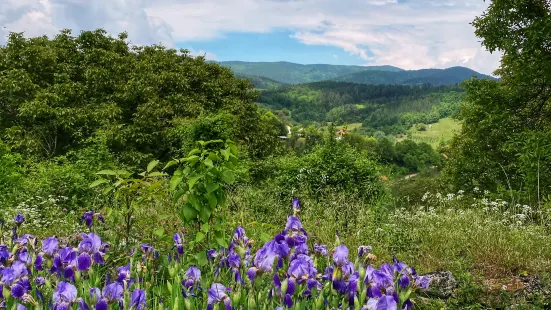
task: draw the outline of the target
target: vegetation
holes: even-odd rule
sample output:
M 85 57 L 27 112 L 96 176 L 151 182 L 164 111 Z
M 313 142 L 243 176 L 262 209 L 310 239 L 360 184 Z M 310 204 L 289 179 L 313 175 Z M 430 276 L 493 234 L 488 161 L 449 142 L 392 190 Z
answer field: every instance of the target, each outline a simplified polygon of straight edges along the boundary
M 220 62 L 221 65 L 232 69 L 232 71 L 238 74 L 244 74 L 269 78 L 278 82 L 288 84 L 297 84 L 322 81 L 335 79 L 341 76 L 357 72 L 361 72 L 366 70 L 389 71 L 391 72 L 403 70 L 392 66 L 354 66 L 332 65 L 320 64 L 308 65 L 304 65 L 287 62 L 253 62 L 231 61 L 225 62 Z
M 409 85 L 370 85 L 331 81 L 281 86 L 262 78 L 267 88 L 260 92 L 229 69 L 182 51 L 156 46 L 131 47 L 123 33 L 114 39 L 102 30 L 82 32 L 75 37 L 66 29 L 54 38 L 28 38 L 13 32 L 0 54 L 0 308 L 103 309 L 275 309 L 494 309 L 498 308 L 547 309 L 551 306 L 551 229 L 551 114 L 551 55 L 548 42 L 551 31 L 551 8 L 546 1 L 495 0 L 473 24 L 486 49 L 504 52 L 498 80 L 470 79 L 461 86 Z M 444 295 L 439 281 L 431 281 L 437 271 L 450 271 L 458 282 Z M 459 131 L 448 145 L 454 127 Z

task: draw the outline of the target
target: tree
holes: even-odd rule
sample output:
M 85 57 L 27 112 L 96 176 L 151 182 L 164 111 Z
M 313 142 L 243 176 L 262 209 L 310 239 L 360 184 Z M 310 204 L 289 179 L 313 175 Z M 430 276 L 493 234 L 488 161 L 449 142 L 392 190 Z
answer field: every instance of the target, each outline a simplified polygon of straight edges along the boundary
M 73 37 L 70 30 L 64 30 L 52 39 L 47 37 L 25 38 L 22 33 L 11 33 L 7 45 L 0 47 L 0 136 L 16 151 L 28 156 L 47 158 L 65 154 L 70 150 L 81 147 L 84 142 L 93 137 L 105 136 L 110 149 L 135 165 L 151 156 L 163 160 L 172 156 L 189 142 L 184 140 L 203 135 L 222 135 L 244 145 L 256 154 L 265 147 L 258 136 L 267 133 L 260 128 L 261 116 L 255 104 L 257 93 L 248 81 L 236 79 L 230 69 L 208 62 L 202 57 L 194 57 L 186 50 L 175 50 L 156 45 L 150 46 L 130 46 L 125 32 L 115 38 L 100 30 L 84 31 Z M 208 132 L 196 132 L 207 124 L 214 124 L 218 127 Z M 183 133 L 194 133 L 190 137 Z
M 551 7 L 550 1 L 540 0 L 494 0 L 483 15 L 474 19 L 475 34 L 482 39 L 482 45 L 492 52 L 499 51 L 503 54 L 500 67 L 494 72 L 501 77 L 501 81 L 472 80 L 464 83 L 467 93 L 466 103 L 462 110 L 463 130 L 453 141 L 451 147 L 452 152 L 446 173 L 457 186 L 480 184 L 488 188 L 507 187 L 514 189 L 525 189 L 535 194 L 542 190 L 549 191 L 551 175 L 541 175 L 549 170 L 551 154 L 547 137 L 551 134 Z M 526 176 L 538 174 L 538 178 Z M 544 180 L 547 184 L 539 183 Z

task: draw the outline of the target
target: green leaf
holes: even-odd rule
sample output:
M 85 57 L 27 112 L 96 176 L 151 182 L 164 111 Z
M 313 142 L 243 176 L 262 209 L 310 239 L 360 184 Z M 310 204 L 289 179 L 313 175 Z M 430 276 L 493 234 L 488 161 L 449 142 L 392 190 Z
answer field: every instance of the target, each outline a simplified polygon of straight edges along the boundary
M 208 183 L 206 186 L 207 193 L 210 193 L 214 191 L 219 188 L 219 184 L 217 183 Z
M 98 175 L 117 175 L 117 172 L 116 172 L 112 170 L 103 170 L 96 173 Z
M 208 158 L 204 160 L 204 164 L 209 167 L 213 167 L 213 161 L 209 158 Z
M 171 179 L 170 182 L 170 190 L 175 190 L 178 185 L 182 182 L 183 178 L 184 177 L 174 175 Z
M 200 158 L 196 155 L 194 155 L 184 158 L 181 159 L 182 162 L 186 162 L 195 161 L 199 159 Z
M 147 167 L 147 172 L 151 172 L 158 164 L 159 162 L 158 160 L 154 160 L 150 162 Z
M 208 206 L 204 206 L 200 209 L 199 213 L 200 213 L 199 215 L 202 222 L 205 223 L 209 221 L 212 211 L 210 207 Z
M 226 170 L 222 172 L 221 176 L 222 180 L 228 184 L 230 184 L 234 182 L 235 181 L 235 177 L 233 172 Z
M 205 223 L 201 225 L 201 231 L 205 233 L 207 233 L 210 229 L 210 225 L 207 223 Z
M 168 162 L 163 169 L 163 170 L 167 170 L 166 169 L 179 163 L 180 162 L 176 160 L 172 160 Z
M 273 238 L 270 235 L 264 232 L 262 232 L 260 236 L 260 238 L 263 242 L 267 242 L 271 240 Z
M 164 233 L 164 228 L 162 227 L 160 227 L 156 229 L 152 232 L 158 237 L 162 237 Z
M 205 251 L 199 252 L 196 256 L 197 263 L 199 267 L 203 267 L 204 266 L 208 263 L 207 256 Z
M 149 174 L 148 173 L 148 177 L 155 177 L 164 176 L 167 174 L 160 172 L 156 171 L 154 172 L 153 172 Z
M 191 190 L 197 181 L 201 178 L 203 177 L 200 175 L 198 176 L 189 177 L 188 182 L 189 189 Z
M 229 149 L 223 149 L 221 151 L 220 149 L 220 153 L 225 157 L 223 158 L 227 161 L 229 159 L 231 152 Z
M 211 209 L 215 209 L 218 204 L 218 200 L 215 194 L 213 193 L 208 193 L 206 196 L 207 199 L 209 203 L 209 205 Z
M 95 181 L 90 184 L 89 188 L 93 188 L 105 183 L 109 182 L 108 180 L 104 179 L 99 179 Z
M 183 208 L 182 211 L 184 218 L 184 219 L 186 222 L 190 222 L 195 219 L 197 218 L 198 213 L 196 209 L 189 203 L 186 203 Z
M 188 191 L 184 189 L 179 189 L 181 190 L 176 191 L 173 198 L 173 201 L 176 202 Z
M 224 237 L 224 235 L 222 231 L 216 231 L 215 234 L 215 239 L 219 245 L 223 247 L 227 247 L 227 243 Z
M 196 196 L 198 195 L 192 194 L 191 193 L 187 195 L 188 200 L 197 211 L 199 211 L 201 208 L 201 204 L 199 199 L 200 198 Z
M 195 242 L 198 243 L 205 239 L 205 234 L 203 232 L 199 231 L 199 233 L 198 231 L 195 238 Z
M 201 153 L 201 150 L 196 148 L 196 149 L 191 150 L 188 154 L 188 156 L 190 156 Z

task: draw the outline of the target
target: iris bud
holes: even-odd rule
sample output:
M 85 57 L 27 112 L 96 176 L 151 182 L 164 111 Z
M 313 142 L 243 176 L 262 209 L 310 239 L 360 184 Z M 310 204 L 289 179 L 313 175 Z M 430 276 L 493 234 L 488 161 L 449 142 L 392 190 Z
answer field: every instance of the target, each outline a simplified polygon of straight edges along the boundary
M 249 294 L 248 305 L 249 309 L 253 309 L 256 308 L 256 304 L 255 299 L 253 294 Z
M 236 251 L 238 255 L 242 258 L 245 256 L 245 249 L 243 247 L 239 246 L 237 247 L 237 251 Z
M 361 264 L 359 272 L 359 279 L 363 281 L 365 278 L 366 270 L 365 266 L 362 265 L 364 264 Z M 360 281 L 357 282 L 360 283 Z
M 189 299 L 187 298 L 185 298 L 184 301 L 184 305 L 186 310 L 191 310 L 191 304 Z
M 173 310 L 179 310 L 179 301 L 178 303 L 179 299 L 178 301 L 179 297 L 177 296 L 176 295 L 174 302 Z
M 284 296 L 285 296 L 286 293 L 288 288 L 288 281 L 286 278 L 285 280 L 281 282 L 281 295 Z
M 167 288 L 170 294 L 172 294 L 172 284 L 169 282 L 167 282 Z
M 174 278 L 176 271 L 174 267 L 169 267 L 168 270 L 169 270 L 169 274 L 171 278 Z
M 236 290 L 235 293 L 232 294 L 231 299 L 233 304 L 238 305 L 240 304 L 241 294 L 241 290 L 239 289 L 240 290 Z
M 3 295 L 5 299 L 7 299 L 11 296 L 11 292 L 8 286 L 6 285 L 4 285 L 2 289 Z

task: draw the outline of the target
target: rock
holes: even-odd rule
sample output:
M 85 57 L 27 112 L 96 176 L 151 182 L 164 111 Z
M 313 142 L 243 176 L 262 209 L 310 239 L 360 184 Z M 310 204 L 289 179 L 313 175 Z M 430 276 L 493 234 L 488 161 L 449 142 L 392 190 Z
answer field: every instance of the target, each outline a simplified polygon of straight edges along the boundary
M 451 271 L 439 271 L 422 275 L 429 278 L 430 280 L 429 288 L 427 292 L 430 295 L 440 298 L 447 298 L 451 297 L 457 285 L 457 282 Z

